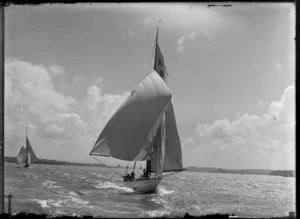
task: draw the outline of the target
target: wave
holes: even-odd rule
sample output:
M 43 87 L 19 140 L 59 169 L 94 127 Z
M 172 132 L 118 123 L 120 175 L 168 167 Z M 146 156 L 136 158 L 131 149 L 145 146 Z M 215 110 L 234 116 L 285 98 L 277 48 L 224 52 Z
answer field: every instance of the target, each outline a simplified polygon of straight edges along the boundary
M 48 180 L 44 182 L 43 181 L 42 185 L 49 188 L 63 188 L 60 186 L 53 185 L 57 183 L 49 180 Z
M 35 201 L 39 204 L 40 204 L 42 208 L 50 208 L 50 206 L 48 205 L 46 200 L 33 199 L 33 201 Z
M 99 183 L 93 187 L 100 189 L 109 189 L 109 188 L 121 190 L 127 192 L 133 192 L 133 190 L 131 188 L 119 185 L 114 183 L 108 182 L 101 183 L 101 182 Z
M 176 191 L 172 190 L 167 190 L 163 188 L 159 187 L 158 190 L 158 194 L 163 196 L 164 195 L 168 195 Z
M 145 212 L 140 215 L 140 217 L 149 217 L 153 218 L 160 217 L 166 217 L 170 215 L 170 212 L 165 210 L 161 211 L 151 211 Z
M 57 200 L 51 199 L 46 200 L 34 199 L 32 200 L 34 201 L 41 205 L 42 208 L 61 207 L 61 208 L 70 207 L 83 207 L 81 206 L 89 207 L 93 207 L 91 206 L 87 206 L 89 203 L 89 201 L 82 200 L 76 193 L 71 191 L 67 195 L 63 194 L 64 198 L 58 198 Z
M 76 205 L 78 204 L 79 206 L 84 205 L 88 205 L 89 203 L 89 201 L 87 201 L 80 199 L 79 195 L 76 193 L 71 191 L 70 193 L 69 191 L 69 195 L 68 195 L 66 200 L 70 201 L 72 202 L 71 206 L 74 206 L 74 204 Z

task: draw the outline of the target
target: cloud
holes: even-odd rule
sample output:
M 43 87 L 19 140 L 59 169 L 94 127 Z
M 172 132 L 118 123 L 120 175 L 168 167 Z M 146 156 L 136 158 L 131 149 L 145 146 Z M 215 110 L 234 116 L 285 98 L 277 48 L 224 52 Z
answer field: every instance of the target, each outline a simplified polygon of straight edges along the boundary
M 63 67 L 58 65 L 53 65 L 49 67 L 50 71 L 49 71 L 51 76 L 54 78 L 58 77 L 62 77 L 65 76 L 66 73 Z
M 11 156 L 16 156 L 22 144 L 24 145 L 25 133 L 25 126 L 28 125 L 28 134 L 31 144 L 39 158 L 57 159 L 81 162 L 87 162 L 91 161 L 88 153 L 102 129 L 110 117 L 125 100 L 129 95 L 129 91 L 122 94 L 117 94 L 103 93 L 102 89 L 104 78 L 94 76 L 94 84 L 87 89 L 87 97 L 84 102 L 78 103 L 73 97 L 65 95 L 57 91 L 50 68 L 42 64 L 35 64 L 14 58 L 8 58 L 5 62 L 5 134 L 7 148 L 6 155 Z
M 44 131 L 43 137 L 50 138 L 62 139 L 66 139 L 69 137 L 66 134 L 66 130 L 63 128 L 57 125 L 53 124 L 49 125 L 49 126 L 45 128 L 45 133 Z
M 129 92 L 125 92 L 121 95 L 107 94 L 102 94 L 102 89 L 96 85 L 93 85 L 87 89 L 87 105 L 89 110 L 97 114 L 94 115 L 99 115 L 98 111 L 99 112 L 101 112 L 101 116 L 105 118 L 106 119 L 112 115 L 122 103 L 126 100 L 129 95 Z
M 182 36 L 178 39 L 177 44 L 177 52 L 184 52 L 184 45 L 186 42 L 186 41 L 190 40 L 194 40 L 196 36 L 196 32 L 194 31 L 190 33 L 184 32 Z
M 293 168 L 295 163 L 293 159 L 295 151 L 295 85 L 286 88 L 280 100 L 272 102 L 269 106 L 269 112 L 260 116 L 247 114 L 241 115 L 237 115 L 233 120 L 225 119 L 217 120 L 211 124 L 206 123 L 198 124 L 195 130 L 198 137 L 197 139 L 200 143 L 198 144 L 200 148 L 209 147 L 212 155 L 217 156 L 225 155 L 229 153 L 233 156 L 242 157 L 250 162 L 265 162 L 271 167 L 279 168 L 284 166 L 284 168 Z M 278 163 L 273 162 L 278 159 Z
M 123 38 L 127 38 L 125 37 L 131 38 L 139 33 L 139 30 L 136 30 L 128 29 L 126 33 L 122 33 L 121 36 Z
M 259 107 L 262 107 L 268 104 L 267 103 L 265 100 L 259 99 L 257 103 L 258 108 Z
M 194 142 L 193 138 L 189 137 L 187 138 L 181 143 L 183 148 L 183 150 L 189 150 L 193 148 L 194 148 L 195 144 L 194 146 Z
M 40 128 L 40 132 L 41 136 L 48 138 L 56 139 L 73 140 L 77 139 L 77 137 L 84 134 L 85 133 L 85 129 L 88 124 L 84 122 L 78 114 L 72 112 L 68 113 L 59 113 L 59 112 L 54 114 L 42 116 L 39 120 Z
M 84 79 L 84 77 L 82 76 L 76 76 L 73 78 L 73 82 L 76 83 L 79 81 L 85 80 Z
M 33 111 L 39 114 L 43 114 L 57 109 L 64 110 L 68 110 L 73 104 L 77 104 L 74 98 L 70 96 L 66 96 L 56 91 L 51 78 L 50 73 L 45 66 L 33 64 L 29 62 L 22 61 L 15 58 L 8 58 L 5 62 L 5 84 L 6 82 L 5 91 L 5 106 L 7 107 L 18 106 L 16 105 L 26 106 L 28 110 Z M 53 69 L 57 69 L 55 71 L 58 69 L 57 66 Z
M 276 101 L 270 104 L 269 109 L 269 113 L 276 118 L 279 122 L 288 123 L 293 123 L 295 120 L 295 86 L 290 86 L 285 89 L 284 93 L 281 98 L 280 101 Z
M 152 22 L 151 19 L 147 18 L 148 19 L 144 20 L 143 25 L 147 25 L 151 23 Z
M 100 84 L 102 87 L 104 80 L 105 79 L 99 76 L 98 77 L 93 75 L 92 78 L 97 86 L 98 85 Z

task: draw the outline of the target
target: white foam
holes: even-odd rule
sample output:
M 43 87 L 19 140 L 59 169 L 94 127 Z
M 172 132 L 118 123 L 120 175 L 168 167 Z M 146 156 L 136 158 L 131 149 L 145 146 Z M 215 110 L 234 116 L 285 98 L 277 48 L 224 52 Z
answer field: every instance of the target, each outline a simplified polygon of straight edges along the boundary
M 158 191 L 159 195 L 168 195 L 174 192 L 174 190 L 167 190 L 163 188 L 159 188 Z
M 62 203 L 62 200 L 58 200 L 58 201 L 56 201 L 51 199 L 49 201 L 51 200 L 52 203 L 51 203 L 51 205 L 55 206 L 55 207 L 64 207 L 61 204 Z M 50 204 L 50 203 L 49 204 Z
M 157 217 L 162 217 L 167 215 L 170 213 L 167 211 L 148 211 L 150 212 L 146 212 L 142 214 L 142 216 Z
M 87 206 L 89 203 L 89 201 L 81 200 L 75 192 L 69 192 L 69 194 L 63 197 L 66 199 L 60 199 L 56 200 L 50 199 L 46 200 L 42 200 L 34 199 L 34 201 L 38 202 L 41 206 L 43 208 L 50 208 L 51 206 L 58 207 L 80 207 L 84 205 L 86 207 L 91 207 L 92 209 L 92 206 Z
M 70 191 L 72 192 L 69 192 L 69 196 L 66 198 L 75 204 L 84 205 L 88 205 L 89 203 L 89 201 L 85 201 L 79 198 L 78 194 L 74 192 Z
M 110 188 L 112 188 L 117 189 L 128 192 L 133 192 L 133 189 L 129 188 L 130 187 L 121 186 L 117 184 L 109 182 L 106 182 L 102 183 L 97 183 L 99 184 L 94 187 L 101 189 Z
M 63 188 L 60 186 L 53 185 L 57 183 L 49 180 L 48 180 L 44 182 L 43 181 L 42 185 L 49 188 Z
M 40 204 L 42 208 L 47 208 L 51 207 L 47 205 L 47 201 L 45 200 L 33 199 L 33 201 L 35 201 L 39 204 Z

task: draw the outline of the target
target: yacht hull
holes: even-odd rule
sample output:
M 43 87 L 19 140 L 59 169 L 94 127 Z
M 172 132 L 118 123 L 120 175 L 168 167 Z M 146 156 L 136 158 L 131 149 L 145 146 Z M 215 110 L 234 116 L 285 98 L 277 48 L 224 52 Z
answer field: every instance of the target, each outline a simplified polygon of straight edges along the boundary
M 145 193 L 150 193 L 155 192 L 156 189 L 158 185 L 161 181 L 161 179 L 134 179 L 136 180 L 124 181 L 124 186 L 131 188 L 136 192 Z

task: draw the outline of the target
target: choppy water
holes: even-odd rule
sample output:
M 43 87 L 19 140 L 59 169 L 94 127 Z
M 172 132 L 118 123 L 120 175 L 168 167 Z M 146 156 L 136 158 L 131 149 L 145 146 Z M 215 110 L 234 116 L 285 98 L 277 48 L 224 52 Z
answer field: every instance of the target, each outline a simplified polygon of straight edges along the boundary
M 124 169 L 75 166 L 45 165 L 33 164 L 30 169 L 18 168 L 12 163 L 5 163 L 5 195 L 12 194 L 12 213 L 21 212 L 54 215 L 75 215 L 79 216 L 88 215 L 108 217 L 157 217 L 164 216 L 169 217 L 182 216 L 187 212 L 192 215 L 203 215 L 216 213 L 233 214 L 245 217 L 264 217 L 287 216 L 289 211 L 295 211 L 295 178 L 272 176 L 249 175 L 185 172 L 166 175 L 159 186 L 157 192 L 153 194 L 137 194 L 129 188 L 123 186 L 121 175 Z M 7 209 L 7 199 L 4 207 Z

